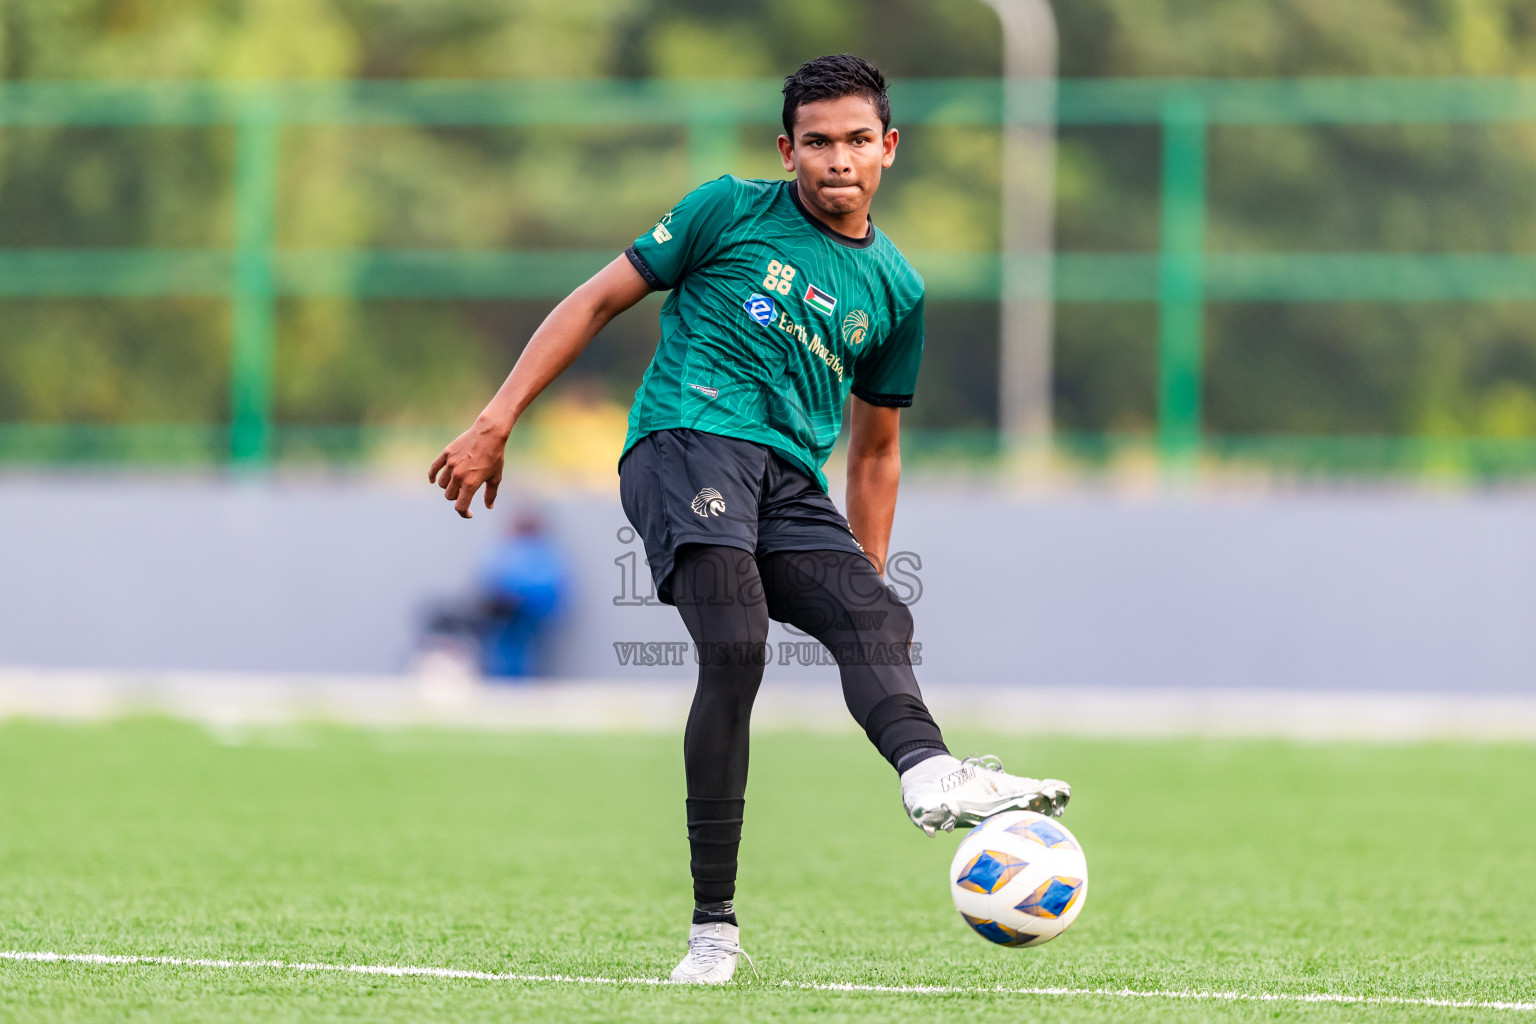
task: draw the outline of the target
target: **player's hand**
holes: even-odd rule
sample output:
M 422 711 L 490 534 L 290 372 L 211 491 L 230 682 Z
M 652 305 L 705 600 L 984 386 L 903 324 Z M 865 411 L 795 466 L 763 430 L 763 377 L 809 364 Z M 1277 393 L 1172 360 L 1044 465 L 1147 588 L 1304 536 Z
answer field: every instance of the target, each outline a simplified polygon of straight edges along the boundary
M 445 499 L 454 502 L 455 509 L 462 518 L 474 518 L 470 506 L 476 491 L 484 484 L 484 504 L 487 509 L 493 508 L 503 473 L 507 433 L 477 420 L 475 424 L 448 445 L 429 468 L 429 481 L 443 488 Z

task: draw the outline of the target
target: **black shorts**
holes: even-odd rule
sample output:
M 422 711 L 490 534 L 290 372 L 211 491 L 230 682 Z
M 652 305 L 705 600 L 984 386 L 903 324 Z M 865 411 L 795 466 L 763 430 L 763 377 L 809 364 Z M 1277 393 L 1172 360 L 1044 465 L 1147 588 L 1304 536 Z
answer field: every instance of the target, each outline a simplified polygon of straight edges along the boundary
M 675 604 L 668 584 L 678 547 L 692 543 L 729 546 L 761 556 L 778 551 L 833 550 L 862 551 L 841 512 L 811 477 L 766 445 L 685 428 L 659 430 L 641 438 L 624 456 L 619 465 L 621 503 L 627 517 L 642 538 L 660 601 Z

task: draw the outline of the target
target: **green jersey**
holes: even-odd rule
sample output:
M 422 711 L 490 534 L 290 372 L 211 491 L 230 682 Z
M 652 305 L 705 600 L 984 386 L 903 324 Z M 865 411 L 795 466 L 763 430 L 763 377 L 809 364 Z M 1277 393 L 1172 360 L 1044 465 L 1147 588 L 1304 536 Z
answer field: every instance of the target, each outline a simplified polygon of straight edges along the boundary
M 693 190 L 625 253 L 652 288 L 671 291 L 661 310 L 661 340 L 636 395 L 629 418 L 625 453 L 644 435 L 667 428 L 690 428 L 771 446 L 827 488 L 822 469 L 840 432 L 843 406 L 850 392 L 872 405 L 910 406 L 923 347 L 923 281 L 888 238 L 871 224 L 867 237 L 858 240 L 835 232 L 804 209 L 793 181 L 745 180 L 727 175 Z

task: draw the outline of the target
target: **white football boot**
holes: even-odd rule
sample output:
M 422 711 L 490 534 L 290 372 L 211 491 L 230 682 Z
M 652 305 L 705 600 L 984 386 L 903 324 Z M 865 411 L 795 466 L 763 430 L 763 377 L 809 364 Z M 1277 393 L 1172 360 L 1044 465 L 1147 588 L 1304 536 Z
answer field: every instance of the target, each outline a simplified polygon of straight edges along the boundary
M 740 956 L 746 955 L 739 945 L 739 929 L 737 925 L 721 922 L 710 922 L 691 926 L 688 941 L 688 953 L 670 975 L 671 983 L 722 985 L 732 980 Z
M 1028 810 L 1059 818 L 1070 798 L 1070 786 L 1061 780 L 1018 777 L 1003 773 L 1000 761 L 994 757 L 972 757 L 961 761 L 948 754 L 926 759 L 903 773 L 900 778 L 903 801 L 912 822 L 931 837 L 939 830 L 951 831 L 958 827 L 970 827 L 993 815 L 1010 810 Z

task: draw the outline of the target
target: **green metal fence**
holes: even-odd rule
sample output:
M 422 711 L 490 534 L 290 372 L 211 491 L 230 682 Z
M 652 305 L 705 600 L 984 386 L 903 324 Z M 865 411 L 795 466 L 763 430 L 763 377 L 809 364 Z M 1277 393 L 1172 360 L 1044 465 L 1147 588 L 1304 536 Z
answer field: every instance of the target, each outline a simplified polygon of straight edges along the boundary
M 777 122 L 778 83 L 734 79 L 721 82 L 381 82 L 236 85 L 160 83 L 0 83 L 0 126 L 227 125 L 236 129 L 233 250 L 0 250 L 0 296 L 218 296 L 231 300 L 231 411 L 227 432 L 205 427 L 103 426 L 80 429 L 9 423 L 5 429 L 51 450 L 121 451 L 178 437 L 172 448 L 202 449 L 209 437 L 224 436 L 232 461 L 257 464 L 273 455 L 272 395 L 275 303 L 282 296 L 338 295 L 454 298 L 557 299 L 612 257 L 609 251 L 286 250 L 273 247 L 282 128 L 301 125 L 648 126 L 686 128 L 691 177 L 702 181 L 732 168 L 734 125 Z M 1206 140 L 1212 125 L 1476 123 L 1529 122 L 1536 118 L 1536 79 L 1222 81 L 1159 79 L 1063 81 L 1053 90 L 989 80 L 913 80 L 892 86 L 903 124 L 999 125 L 1006 87 L 1023 92 L 1009 108 L 1022 120 L 1077 125 L 1156 125 L 1163 133 L 1161 242 L 1156 253 L 1056 253 L 1052 278 L 1057 302 L 1156 302 L 1159 308 L 1158 449 L 1167 459 L 1184 459 L 1197 450 L 1262 453 L 1265 443 L 1205 436 L 1200 427 L 1203 315 L 1207 301 L 1382 302 L 1536 300 L 1536 255 L 1325 253 L 1208 253 L 1206 246 Z M 911 254 L 935 299 L 994 300 L 1027 275 L 1006 273 L 998 254 Z M 1435 452 L 1446 447 L 1408 439 L 1340 440 L 1332 460 L 1348 466 L 1348 451 Z M 1506 443 L 1493 443 L 1495 463 L 1523 462 Z M 1293 451 L 1323 451 L 1329 439 L 1297 438 Z M 1068 446 L 1090 449 L 1104 440 L 1068 439 Z

